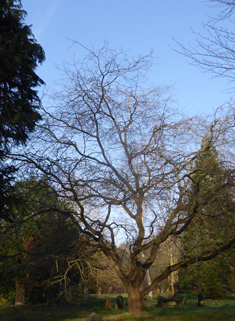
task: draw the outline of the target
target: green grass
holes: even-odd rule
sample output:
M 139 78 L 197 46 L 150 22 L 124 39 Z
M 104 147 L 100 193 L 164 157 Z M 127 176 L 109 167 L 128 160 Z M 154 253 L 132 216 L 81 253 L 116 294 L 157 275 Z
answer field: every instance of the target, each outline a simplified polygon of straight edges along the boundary
M 188 300 L 187 305 L 183 307 L 173 308 L 175 307 L 161 308 L 156 308 L 156 301 L 154 303 L 152 311 L 144 311 L 142 315 L 136 316 L 130 316 L 127 311 L 127 308 L 121 311 L 117 311 L 114 309 L 115 301 L 115 297 L 112 301 L 113 309 L 106 311 L 104 308 L 104 304 L 101 304 L 98 300 L 92 299 L 87 306 L 82 305 L 78 306 L 57 307 L 53 306 L 46 306 L 42 305 L 38 306 L 21 306 L 17 307 L 13 306 L 0 306 L 0 321 L 15 321 L 16 317 L 20 315 L 25 317 L 26 321 L 85 321 L 91 312 L 96 312 L 102 316 L 104 321 L 124 321 L 122 320 L 131 321 L 195 321 L 199 320 L 206 321 L 226 321 L 235 320 L 235 300 L 208 300 L 206 307 L 198 307 L 196 299 L 192 300 Z

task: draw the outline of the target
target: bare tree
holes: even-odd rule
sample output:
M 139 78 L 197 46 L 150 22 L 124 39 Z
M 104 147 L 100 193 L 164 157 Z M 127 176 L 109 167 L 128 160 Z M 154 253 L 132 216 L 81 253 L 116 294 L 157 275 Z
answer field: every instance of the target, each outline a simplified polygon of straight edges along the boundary
M 170 95 L 170 88 L 158 86 L 150 88 L 147 84 L 146 76 L 152 61 L 151 55 L 142 56 L 137 59 L 130 59 L 125 52 L 114 51 L 105 46 L 100 51 L 91 50 L 83 60 L 70 65 L 65 65 L 66 76 L 61 91 L 56 94 L 51 108 L 44 108 L 43 122 L 38 127 L 38 134 L 25 154 L 12 156 L 19 162 L 26 165 L 24 173 L 31 169 L 47 176 L 54 185 L 60 197 L 74 204 L 72 213 L 68 213 L 72 218 L 79 231 L 89 236 L 93 244 L 100 248 L 113 266 L 128 291 L 128 308 L 130 313 L 139 313 L 142 309 L 142 298 L 154 289 L 159 282 L 165 279 L 173 272 L 199 261 L 209 260 L 230 247 L 235 243 L 235 239 L 229 235 L 227 239 L 215 240 L 214 245 L 197 256 L 184 259 L 168 266 L 158 275 L 152 276 L 151 284 L 142 289 L 140 288 L 148 270 L 157 258 L 158 249 L 172 236 L 180 236 L 194 220 L 201 205 L 197 197 L 200 190 L 198 183 L 194 203 L 188 211 L 186 202 L 187 190 L 193 179 L 192 169 L 195 160 L 207 147 L 201 145 L 202 137 L 206 136 L 211 145 L 225 149 L 228 144 L 233 142 L 233 122 L 230 116 L 216 114 L 212 120 L 185 117 L 176 109 Z M 128 244 L 129 266 L 126 266 L 127 259 L 123 260 L 117 245 L 124 241 Z M 229 171 L 227 184 L 233 184 L 233 172 Z
M 221 10 L 215 21 L 223 20 L 224 19 L 228 18 L 230 19 L 234 13 L 235 9 L 235 1 L 233 0 L 207 0 L 207 3 L 212 3 L 212 7 L 219 7 Z
M 233 85 L 235 78 L 235 53 L 234 48 L 235 42 L 234 23 L 235 1 L 233 0 L 228 1 L 224 0 L 207 0 L 206 2 L 213 8 L 219 8 L 220 10 L 219 14 L 212 18 L 206 23 L 204 25 L 205 34 L 194 32 L 196 36 L 196 46 L 186 46 L 179 43 L 181 49 L 176 50 L 186 56 L 192 64 L 197 66 L 217 77 L 225 77 Z

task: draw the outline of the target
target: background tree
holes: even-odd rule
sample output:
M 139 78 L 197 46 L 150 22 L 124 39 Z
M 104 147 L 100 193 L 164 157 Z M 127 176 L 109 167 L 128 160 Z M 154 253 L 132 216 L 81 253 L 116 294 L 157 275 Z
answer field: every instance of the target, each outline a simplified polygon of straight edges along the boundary
M 28 302 L 35 303 L 43 303 L 46 298 L 45 294 L 49 288 L 56 284 L 53 299 L 57 299 L 58 295 L 66 290 L 66 281 L 69 278 L 72 283 L 76 280 L 77 283 L 81 278 L 79 270 L 75 271 L 72 267 L 67 275 L 67 279 L 63 276 L 68 268 L 68 262 L 76 259 L 80 265 L 79 257 L 88 253 L 86 243 L 78 240 L 77 229 L 73 229 L 73 223 L 64 214 L 65 212 L 70 210 L 68 205 L 58 198 L 53 188 L 49 185 L 47 180 L 43 179 L 36 181 L 33 177 L 27 181 L 19 182 L 14 187 L 14 193 L 20 194 L 23 206 L 14 208 L 14 223 L 4 222 L 1 227 L 0 248 L 0 262 L 1 294 L 6 297 L 12 296 L 13 283 L 18 282 L 27 287 L 26 296 Z M 64 215 L 59 214 L 62 210 Z
M 213 299 L 220 298 L 225 295 L 234 293 L 234 263 L 234 249 L 228 253 L 223 253 L 219 256 L 210 261 L 204 262 L 200 262 L 193 266 L 187 267 L 188 270 L 180 272 L 179 279 L 180 277 L 180 288 L 188 292 L 195 293 L 202 293 L 206 296 Z
M 44 108 L 44 123 L 39 124 L 36 138 L 24 153 L 12 154 L 13 158 L 36 173 L 43 173 L 53 185 L 60 198 L 76 203 L 72 213 L 68 213 L 81 233 L 88 236 L 102 251 L 113 266 L 128 292 L 128 308 L 131 313 L 139 313 L 142 309 L 142 298 L 174 271 L 200 261 L 210 260 L 221 252 L 231 247 L 235 242 L 234 233 L 227 235 L 224 239 L 214 233 L 215 241 L 211 246 L 204 247 L 198 255 L 171 263 L 160 273 L 153 276 L 151 285 L 141 288 L 148 269 L 153 265 L 162 246 L 171 236 L 180 236 L 200 213 L 201 185 L 195 184 L 194 200 L 190 207 L 186 201 L 193 176 L 195 160 L 205 153 L 207 146 L 201 146 L 201 136 L 207 136 L 211 145 L 225 149 L 233 143 L 234 138 L 232 117 L 221 109 L 210 119 L 185 118 L 174 108 L 169 93 L 169 88 L 148 86 L 145 75 L 151 65 L 151 55 L 142 56 L 137 59 L 131 59 L 123 52 L 117 52 L 105 46 L 98 51 L 90 51 L 87 57 L 73 66 L 68 65 L 66 72 L 67 77 L 51 108 Z M 119 254 L 118 242 L 124 238 L 128 244 L 129 266 Z M 228 169 L 225 184 L 217 186 L 221 193 L 234 183 L 233 171 Z M 213 192 L 203 199 L 204 207 L 214 196 Z M 227 168 L 232 168 L 231 160 L 228 159 Z M 221 226 L 229 223 L 225 219 L 221 221 Z
M 206 32 L 205 35 L 196 33 L 197 39 L 196 38 L 197 45 L 188 47 L 184 45 L 180 44 L 181 49 L 179 51 L 189 58 L 191 63 L 216 76 L 228 78 L 229 83 L 233 85 L 235 78 L 235 57 L 234 52 L 235 34 L 233 30 L 235 21 L 234 17 L 235 9 L 235 1 L 233 0 L 228 1 L 224 0 L 207 0 L 206 2 L 213 8 L 220 8 L 220 13 L 216 16 L 211 18 L 208 22 L 203 25 Z
M 188 196 L 188 206 L 190 207 L 195 201 L 194 197 L 196 196 L 199 202 L 198 216 L 193 220 L 194 224 L 187 229 L 184 237 L 185 243 L 188 253 L 193 250 L 199 255 L 205 246 L 209 246 L 214 244 L 215 240 L 217 241 L 217 235 L 220 235 L 221 239 L 226 239 L 227 235 L 229 238 L 234 232 L 235 225 L 234 216 L 234 200 L 233 191 L 230 186 L 227 185 L 227 170 L 222 167 L 218 157 L 218 154 L 214 147 L 205 141 L 203 144 L 205 146 L 204 153 L 199 156 L 195 162 L 194 173 Z M 198 185 L 200 189 L 200 194 L 197 193 Z M 221 190 L 220 186 L 227 186 Z M 196 236 L 192 238 L 192 233 Z M 196 243 L 195 240 L 199 240 Z
M 183 252 L 181 236 L 171 236 L 160 247 L 155 261 L 151 267 L 150 270 L 152 276 L 161 274 L 168 266 L 170 266 L 179 261 L 183 258 Z M 167 279 L 165 279 L 157 285 L 157 293 L 167 297 L 176 295 L 179 288 L 179 284 L 178 271 L 174 271 L 169 275 Z
M 12 148 L 20 144 L 25 144 L 30 132 L 34 130 L 36 124 L 41 118 L 39 113 L 40 101 L 37 92 L 35 88 L 44 83 L 40 77 L 35 72 L 38 63 L 42 63 L 45 58 L 44 52 L 42 48 L 36 41 L 32 33 L 31 28 L 23 23 L 26 12 L 22 10 L 21 1 L 15 0 L 1 0 L 0 3 L 0 216 L 5 219 L 12 220 L 11 213 L 11 206 L 13 201 L 11 190 L 11 181 L 16 170 L 16 168 L 8 165 L 6 161 L 6 156 Z
M 225 240 L 227 236 L 231 237 L 234 232 L 235 227 L 234 196 L 234 190 L 229 187 L 222 189 L 219 186 L 226 186 L 227 174 L 226 169 L 222 167 L 216 149 L 205 140 L 203 143 L 205 147 L 205 152 L 196 159 L 194 169 L 194 174 L 188 196 L 188 205 L 191 207 L 195 200 L 194 197 L 199 197 L 200 206 L 198 210 L 198 215 L 192 220 L 193 224 L 188 227 L 185 231 L 183 239 L 184 248 L 186 257 L 199 256 L 202 251 L 219 241 L 217 236 L 219 235 L 221 240 Z M 187 268 L 187 273 L 184 271 L 184 287 L 187 283 L 194 290 L 205 293 L 211 297 L 217 297 L 225 291 L 225 288 L 229 289 L 229 283 L 233 279 L 231 265 L 229 261 L 230 254 L 223 253 L 223 255 L 214 259 L 209 262 L 200 262 L 195 266 Z M 200 194 L 194 192 L 200 185 Z M 209 198 L 208 202 L 204 201 Z

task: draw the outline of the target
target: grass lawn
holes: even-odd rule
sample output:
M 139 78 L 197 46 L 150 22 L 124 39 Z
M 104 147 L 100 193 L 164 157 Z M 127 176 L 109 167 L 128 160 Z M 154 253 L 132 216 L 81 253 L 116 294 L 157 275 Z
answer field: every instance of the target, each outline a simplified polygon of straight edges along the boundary
M 194 321 L 198 320 L 207 321 L 226 321 L 235 320 L 235 300 L 208 300 L 206 307 L 197 307 L 197 299 L 187 301 L 187 305 L 182 307 L 174 308 L 176 307 L 157 308 L 155 300 L 154 302 L 152 311 L 144 311 L 143 315 L 134 317 L 129 315 L 126 308 L 120 311 L 116 311 L 115 309 L 107 310 L 104 309 L 104 303 L 101 303 L 97 300 L 91 299 L 88 307 L 80 306 L 70 306 L 64 307 L 46 306 L 42 305 L 38 306 L 21 306 L 17 307 L 13 306 L 0 306 L 0 321 L 15 321 L 17 316 L 22 316 L 22 320 L 33 321 L 86 321 L 91 312 L 96 312 L 102 316 L 104 321 L 124 321 L 122 320 L 131 321 L 155 321 Z M 114 307 L 115 303 L 115 299 L 113 299 L 112 304 Z

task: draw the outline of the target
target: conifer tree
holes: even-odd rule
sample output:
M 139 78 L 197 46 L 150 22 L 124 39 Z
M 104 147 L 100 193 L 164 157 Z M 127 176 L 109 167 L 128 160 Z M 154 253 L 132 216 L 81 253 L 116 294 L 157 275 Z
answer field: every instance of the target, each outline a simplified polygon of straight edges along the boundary
M 183 238 L 185 254 L 188 257 L 195 255 L 199 255 L 206 250 L 210 252 L 212 248 L 218 247 L 221 242 L 234 232 L 234 207 L 233 192 L 228 186 L 226 180 L 226 169 L 222 167 L 217 150 L 206 141 L 204 141 L 205 148 L 205 152 L 198 157 L 195 163 L 193 179 L 188 195 L 188 206 L 191 207 L 194 201 L 194 196 L 196 193 L 196 189 L 200 189 L 199 200 L 200 207 L 192 225 L 186 231 Z M 195 290 L 201 292 L 203 291 L 213 298 L 222 294 L 224 286 L 228 289 L 232 275 L 231 266 L 228 255 L 224 252 L 223 256 L 219 256 L 211 261 L 201 262 L 187 268 L 187 273 L 182 273 L 184 286 L 193 288 Z
M 30 27 L 24 23 L 24 18 L 26 13 L 22 8 L 21 1 L 17 0 L 0 0 L 0 205 L 0 217 L 11 221 L 10 212 L 10 208 L 13 201 L 11 194 L 11 181 L 16 169 L 6 164 L 6 156 L 12 148 L 20 144 L 25 144 L 28 138 L 30 132 L 34 130 L 36 124 L 41 118 L 39 111 L 40 101 L 36 88 L 45 82 L 34 72 L 39 63 L 42 63 L 45 58 L 44 52 L 42 48 L 36 41 Z

